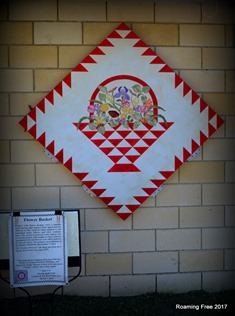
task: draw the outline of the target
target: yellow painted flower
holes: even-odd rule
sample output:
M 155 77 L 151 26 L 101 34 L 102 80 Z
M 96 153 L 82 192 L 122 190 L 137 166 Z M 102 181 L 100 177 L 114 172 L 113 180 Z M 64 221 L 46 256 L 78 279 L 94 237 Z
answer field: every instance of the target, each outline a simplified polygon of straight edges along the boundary
M 107 112 L 109 108 L 108 104 L 104 103 L 100 106 L 100 110 L 103 112 Z
M 122 119 L 125 119 L 127 115 L 125 114 L 127 113 L 122 113 L 121 116 Z
M 101 116 L 97 116 L 96 119 L 96 121 L 98 125 L 103 124 L 104 121 L 102 117 Z

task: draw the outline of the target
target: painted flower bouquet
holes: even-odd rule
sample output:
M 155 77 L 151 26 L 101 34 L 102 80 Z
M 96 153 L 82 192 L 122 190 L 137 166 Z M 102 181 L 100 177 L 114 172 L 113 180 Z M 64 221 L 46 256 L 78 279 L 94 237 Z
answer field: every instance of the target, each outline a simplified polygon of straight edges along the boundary
M 97 130 L 100 134 L 105 134 L 105 125 L 108 124 L 114 128 L 121 124 L 123 126 L 128 129 L 131 125 L 135 129 L 143 123 L 147 123 L 151 126 L 155 126 L 158 122 L 157 119 L 160 118 L 167 124 L 167 122 L 164 116 L 158 113 L 158 110 L 165 110 L 154 103 L 149 93 L 151 88 L 148 86 L 141 86 L 140 84 L 136 84 L 129 88 L 123 86 L 115 87 L 109 90 L 108 90 L 106 86 L 99 86 L 99 93 L 97 94 L 98 98 L 90 101 L 90 104 L 87 109 L 91 116 L 83 116 L 78 123 L 78 128 L 83 120 L 89 120 L 89 128 L 92 130 Z

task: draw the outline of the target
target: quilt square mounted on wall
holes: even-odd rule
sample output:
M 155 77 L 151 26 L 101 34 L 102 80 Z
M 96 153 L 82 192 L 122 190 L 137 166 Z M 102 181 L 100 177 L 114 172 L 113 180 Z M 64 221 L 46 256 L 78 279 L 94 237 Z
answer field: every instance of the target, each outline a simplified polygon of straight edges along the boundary
M 143 202 L 156 192 L 168 178 L 172 174 L 199 149 L 202 145 L 223 123 L 223 119 L 186 83 L 149 47 L 126 25 L 126 24 L 122 23 L 94 49 L 48 94 L 20 121 L 20 125 L 40 143 L 81 181 L 87 187 L 111 209 L 125 221 Z

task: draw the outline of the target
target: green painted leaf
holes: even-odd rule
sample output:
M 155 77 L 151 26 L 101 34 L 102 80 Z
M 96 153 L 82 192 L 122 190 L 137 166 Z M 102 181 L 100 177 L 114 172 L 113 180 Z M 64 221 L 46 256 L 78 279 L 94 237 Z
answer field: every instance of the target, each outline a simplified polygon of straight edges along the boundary
M 103 126 L 99 126 L 98 128 L 98 132 L 102 134 L 106 133 L 105 132 L 105 127 Z
M 144 93 L 148 93 L 150 91 L 150 87 L 148 86 L 144 86 L 142 89 L 143 94 Z

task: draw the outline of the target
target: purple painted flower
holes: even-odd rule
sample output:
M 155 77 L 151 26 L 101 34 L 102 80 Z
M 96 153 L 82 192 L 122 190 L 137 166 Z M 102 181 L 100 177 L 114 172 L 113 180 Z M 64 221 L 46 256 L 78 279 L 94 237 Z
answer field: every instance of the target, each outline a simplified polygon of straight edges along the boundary
M 99 112 L 100 110 L 100 104 L 96 103 L 94 104 L 95 110 L 95 111 Z
M 125 86 L 123 88 L 122 86 L 118 88 L 119 93 L 118 91 L 114 96 L 116 98 L 118 98 L 122 96 L 125 100 L 130 100 L 130 96 L 127 94 L 128 90 Z

